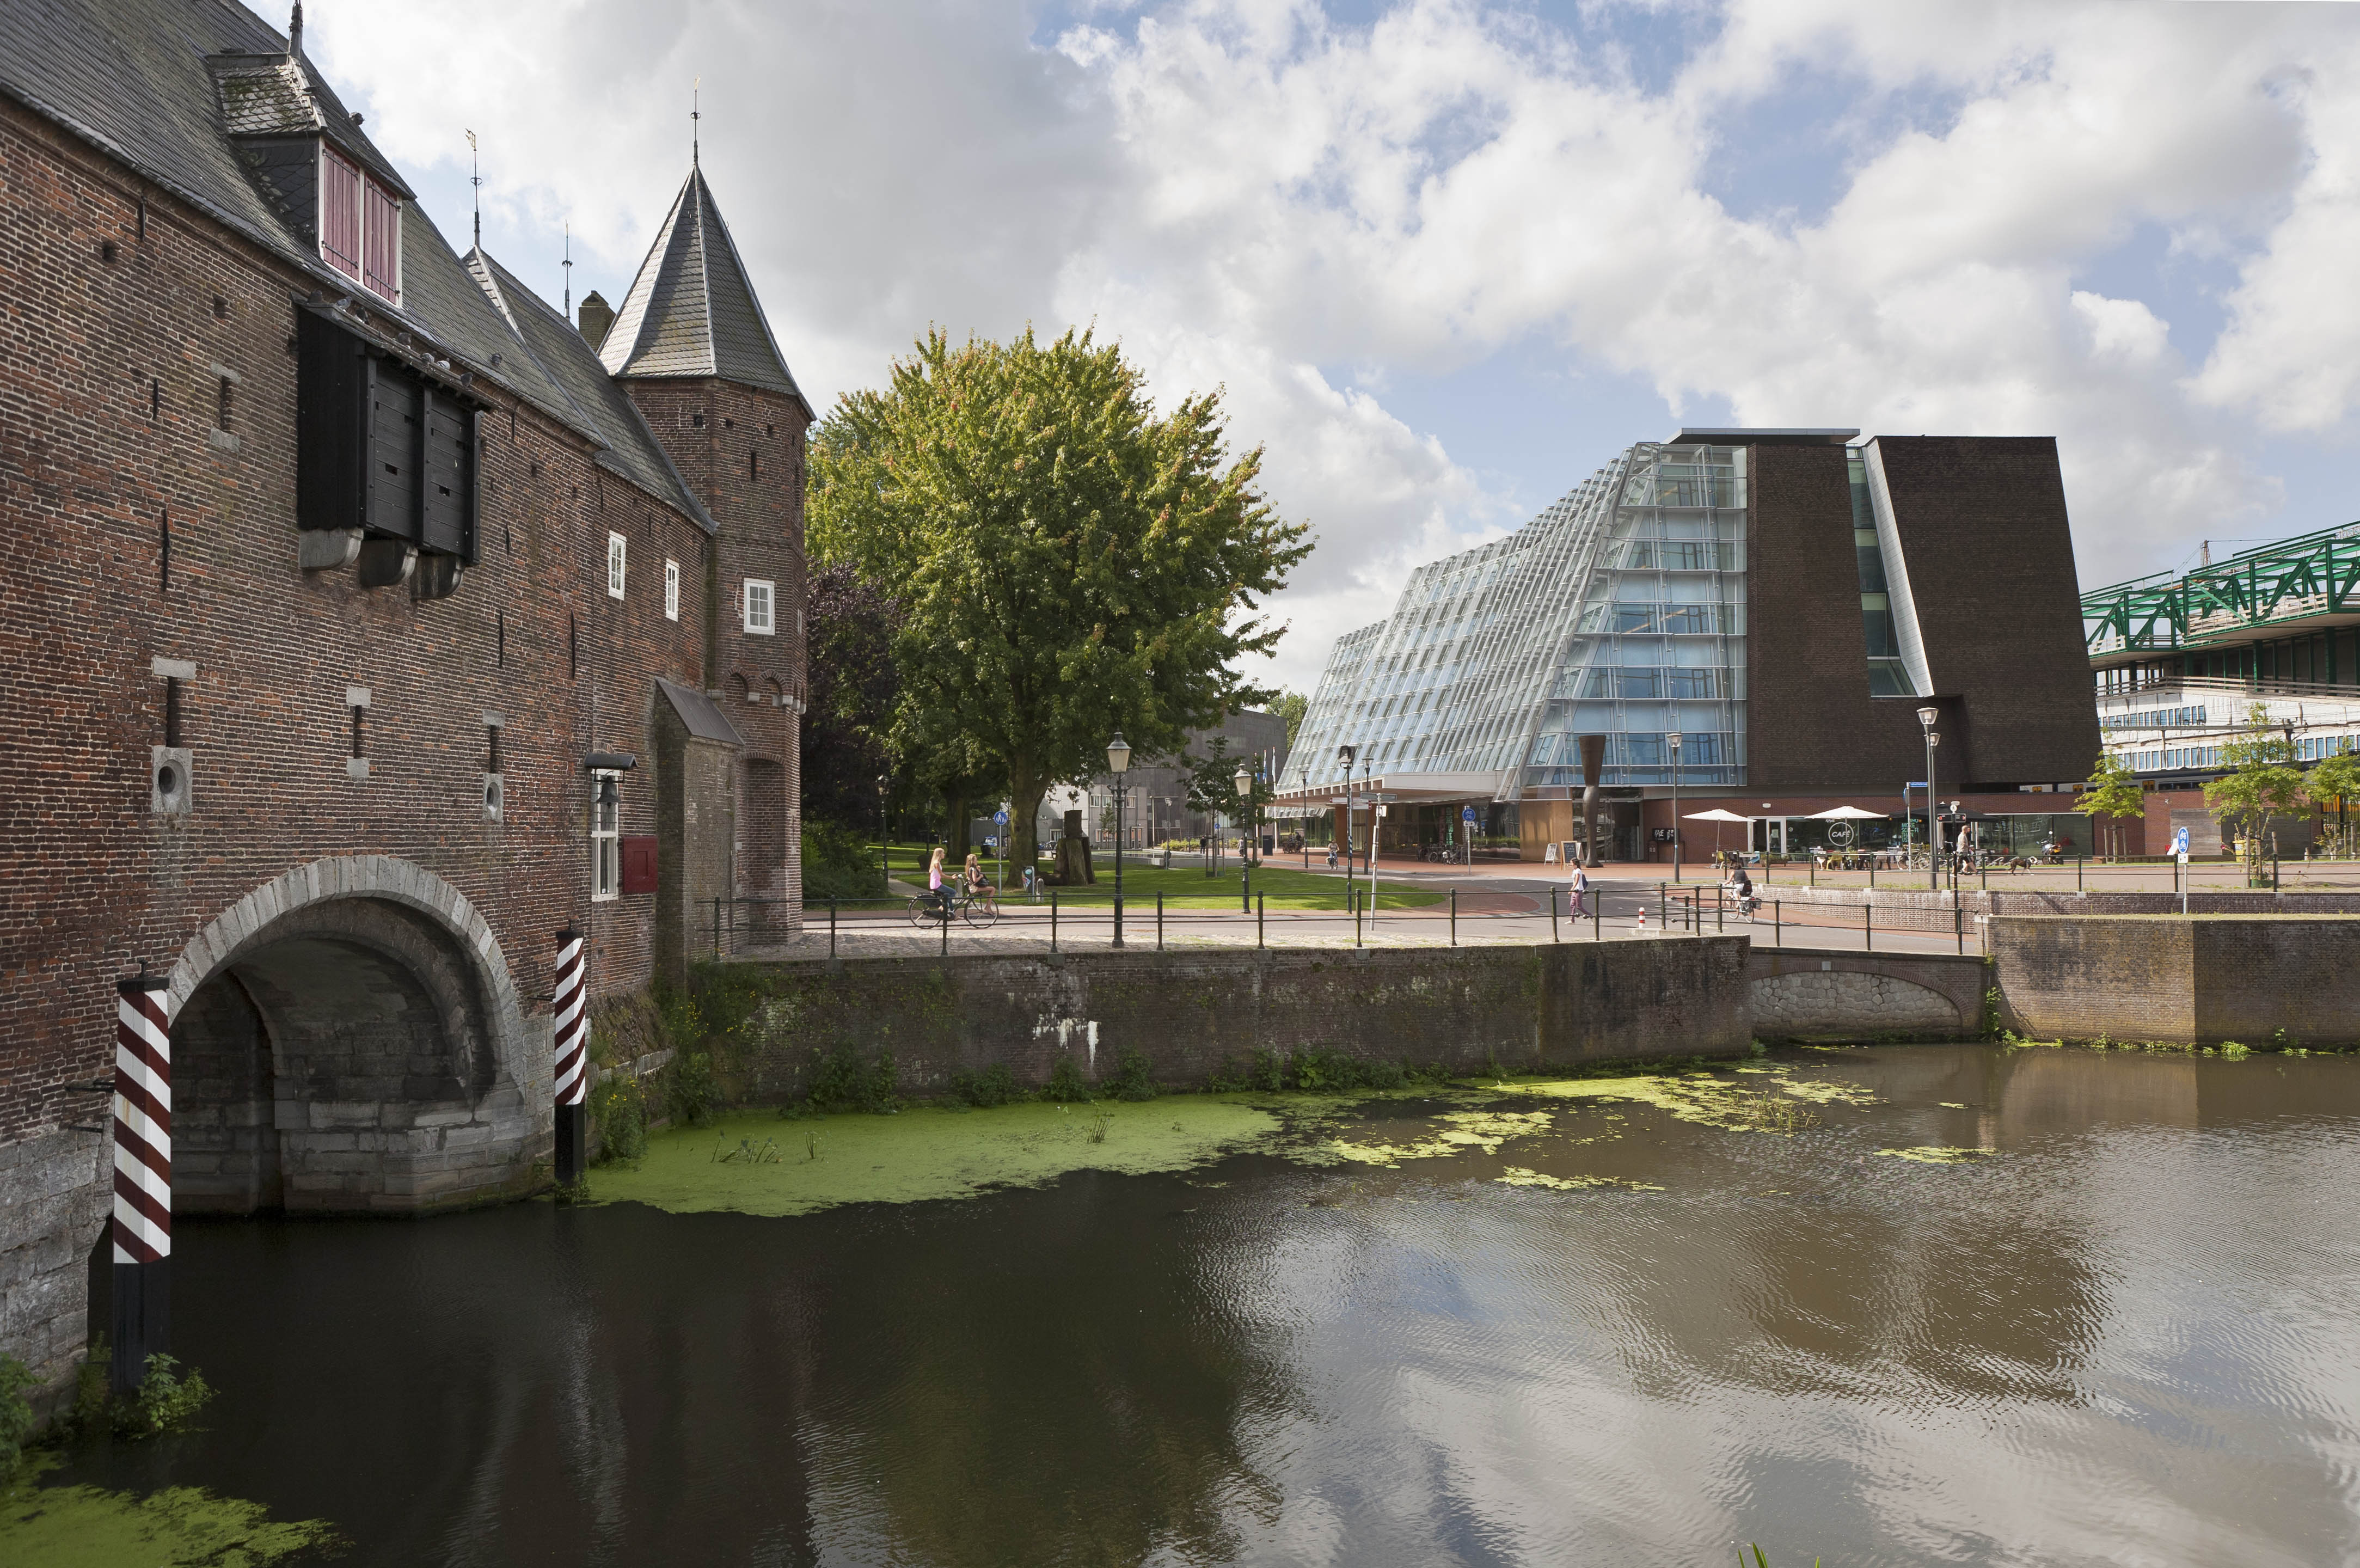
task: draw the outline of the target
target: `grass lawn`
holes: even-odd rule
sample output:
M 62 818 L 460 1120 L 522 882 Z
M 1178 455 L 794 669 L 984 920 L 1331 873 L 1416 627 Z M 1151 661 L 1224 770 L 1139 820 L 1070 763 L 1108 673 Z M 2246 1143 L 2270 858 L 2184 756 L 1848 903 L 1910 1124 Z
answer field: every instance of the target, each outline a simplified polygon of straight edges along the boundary
M 1234 858 L 1225 858 L 1216 875 L 1208 879 L 1199 864 L 1157 871 L 1126 851 L 1123 873 L 1125 903 L 1131 910 L 1153 905 L 1160 890 L 1169 909 L 1240 908 L 1239 871 Z M 1269 910 L 1342 910 L 1347 907 L 1344 880 L 1340 873 L 1304 872 L 1274 858 L 1253 872 L 1252 887 Z M 1096 862 L 1099 880 L 1095 885 L 1056 889 L 1060 905 L 1111 905 L 1113 894 L 1112 856 L 1101 854 Z M 923 887 L 930 845 L 897 842 L 890 847 L 890 875 L 903 882 Z M 1444 902 L 1446 894 L 1410 891 L 1388 884 L 1382 864 L 1379 869 L 1379 908 L 1425 907 Z M 1010 864 L 1010 881 L 1020 888 L 1013 898 L 1003 894 L 1003 905 L 1022 907 L 1020 873 Z M 988 855 L 983 861 L 989 874 L 998 877 L 1001 862 Z

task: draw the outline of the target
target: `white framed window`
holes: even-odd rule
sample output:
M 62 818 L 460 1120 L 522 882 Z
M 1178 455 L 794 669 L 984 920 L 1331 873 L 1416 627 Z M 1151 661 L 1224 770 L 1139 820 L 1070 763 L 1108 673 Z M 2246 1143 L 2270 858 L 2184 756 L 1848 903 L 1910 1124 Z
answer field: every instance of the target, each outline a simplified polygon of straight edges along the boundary
M 592 898 L 595 901 L 613 900 L 620 894 L 619 808 L 619 773 L 610 770 L 597 770 L 590 773 L 591 810 Z
M 620 533 L 609 532 L 607 543 L 607 593 L 610 598 L 619 600 L 625 598 L 627 551 L 627 538 Z
M 744 631 L 748 634 L 774 635 L 774 585 L 773 581 L 749 578 L 743 581 L 742 622 Z
M 667 559 L 664 565 L 664 614 L 668 620 L 677 621 L 679 618 L 680 590 L 681 573 L 679 565 L 676 560 Z

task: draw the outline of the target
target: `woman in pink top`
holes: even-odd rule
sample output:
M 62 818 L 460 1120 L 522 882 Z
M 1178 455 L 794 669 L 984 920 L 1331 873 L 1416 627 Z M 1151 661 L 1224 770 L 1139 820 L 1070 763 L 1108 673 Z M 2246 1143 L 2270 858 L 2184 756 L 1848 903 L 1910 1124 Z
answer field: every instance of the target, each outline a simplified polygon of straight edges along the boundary
M 944 871 L 945 850 L 937 845 L 931 853 L 928 869 L 928 887 L 930 894 L 942 907 L 944 917 L 947 919 L 949 913 L 949 891 L 945 884 Z

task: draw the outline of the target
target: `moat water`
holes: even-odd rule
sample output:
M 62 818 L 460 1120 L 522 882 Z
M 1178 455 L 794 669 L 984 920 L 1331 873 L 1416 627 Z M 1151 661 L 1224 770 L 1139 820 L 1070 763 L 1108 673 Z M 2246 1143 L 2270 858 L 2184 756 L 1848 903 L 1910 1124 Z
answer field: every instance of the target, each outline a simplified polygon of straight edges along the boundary
M 1963 1046 L 1778 1054 L 1790 1079 L 1843 1090 L 1786 1129 L 1739 1132 L 1635 1102 L 1556 1109 L 1541 1135 L 1382 1164 L 1242 1154 L 1177 1175 L 1069 1174 L 1048 1186 L 954 1201 L 853 1205 L 788 1218 L 535 1203 L 419 1223 L 235 1223 L 184 1226 L 176 1269 L 176 1349 L 221 1389 L 200 1434 L 77 1457 L 46 1479 L 137 1491 L 191 1485 L 335 1526 L 359 1564 L 719 1564 L 1495 1563 L 1729 1564 L 1739 1543 L 1760 1542 L 1772 1563 L 2328 1564 L 2360 1562 L 2360 1059 L 2256 1055 L 2246 1059 Z M 1341 1135 L 1407 1147 L 1433 1129 L 1420 1107 L 1388 1102 L 1344 1117 Z

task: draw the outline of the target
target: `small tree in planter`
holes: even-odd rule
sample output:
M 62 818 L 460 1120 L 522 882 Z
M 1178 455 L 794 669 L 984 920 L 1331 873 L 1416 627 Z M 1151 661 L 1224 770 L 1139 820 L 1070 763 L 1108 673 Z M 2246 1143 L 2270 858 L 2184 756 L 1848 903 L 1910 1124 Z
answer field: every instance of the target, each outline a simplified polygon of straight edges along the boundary
M 2074 808 L 2092 817 L 2094 828 L 2099 817 L 2108 818 L 2105 830 L 2113 841 L 2112 858 L 2122 859 L 2123 822 L 2144 819 L 2145 792 L 2134 771 L 2120 755 L 2102 752 L 2089 779 L 2075 800 Z
M 2293 764 L 2294 748 L 2291 739 L 2270 721 L 2266 707 L 2257 702 L 2248 710 L 2249 731 L 2223 742 L 2223 762 L 2234 771 L 2202 787 L 2207 804 L 2235 825 L 2249 886 L 2257 882 L 2263 837 L 2271 816 L 2290 814 L 2307 803 L 2305 775 Z

